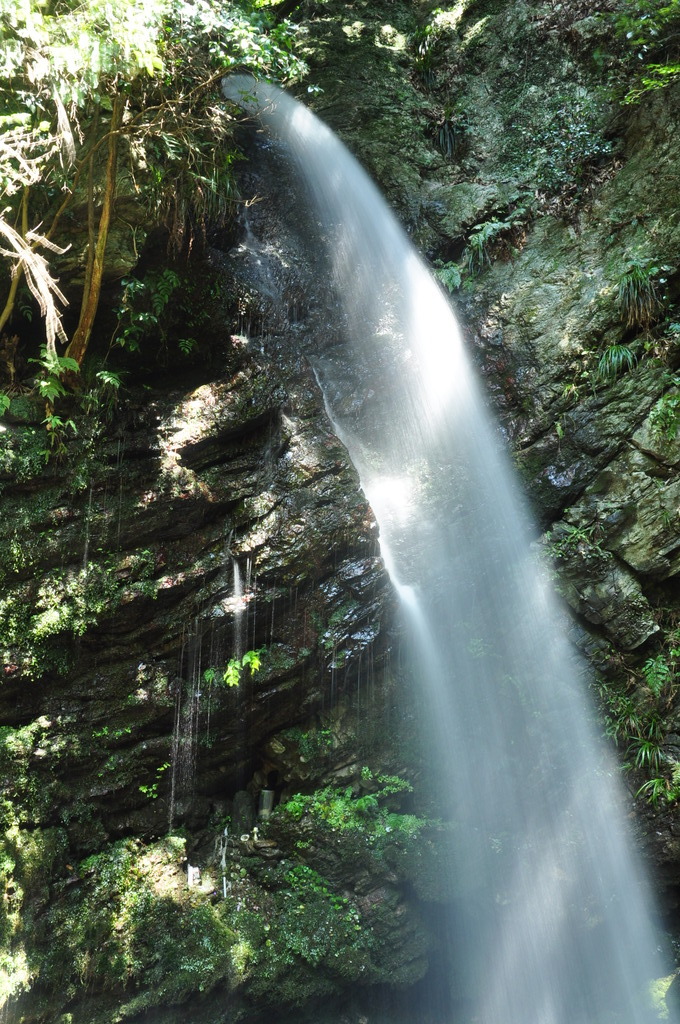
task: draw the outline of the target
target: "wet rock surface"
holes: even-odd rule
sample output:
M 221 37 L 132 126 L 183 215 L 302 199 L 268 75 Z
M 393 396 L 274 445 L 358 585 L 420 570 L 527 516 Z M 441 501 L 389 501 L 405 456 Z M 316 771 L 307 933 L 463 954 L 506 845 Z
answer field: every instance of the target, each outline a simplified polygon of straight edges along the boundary
M 269 995 L 254 985 L 254 966 L 220 907 L 210 912 L 218 876 L 187 904 L 185 848 L 146 847 L 129 836 L 153 837 L 183 826 L 197 837 L 203 871 L 214 865 L 214 843 L 229 815 L 251 834 L 258 794 L 272 772 L 279 797 L 285 786 L 319 784 L 267 753 L 273 735 L 333 708 L 341 697 L 350 703 L 352 778 L 360 771 L 358 743 L 363 735 L 366 761 L 380 757 L 379 723 L 389 681 L 384 675 L 391 643 L 387 631 L 392 596 L 378 552 L 375 524 L 343 447 L 329 428 L 310 367 L 280 344 L 270 360 L 255 337 L 225 337 L 225 370 L 221 377 L 132 394 L 113 430 L 76 440 L 70 454 L 75 473 L 34 457 L 32 446 L 45 444 L 36 427 L 13 425 L 7 440 L 2 532 L 4 683 L 1 702 L 3 787 L 14 799 L 4 825 L 24 852 L 6 878 L 8 899 L 24 917 L 11 945 L 14 962 L 26 967 L 9 973 L 8 986 L 20 992 L 29 976 L 33 990 L 12 1009 L 12 1020 L 50 1020 L 68 1006 L 73 1021 L 113 1020 L 124 1002 L 127 1016 L 159 1001 L 181 1001 L 196 987 L 226 986 L 226 999 L 235 1020 L 253 1019 Z M 174 905 L 188 932 L 204 930 L 213 952 L 186 982 L 149 994 L 150 960 L 131 933 L 142 974 L 132 961 L 118 972 L 116 955 L 105 968 L 73 922 L 86 914 L 105 945 L 113 941 L 99 914 L 105 885 L 123 923 L 126 879 L 136 878 L 135 936 L 157 928 L 165 912 L 154 895 L 164 871 L 168 878 L 164 905 Z M 263 908 L 292 884 L 283 868 L 272 882 L 256 877 L 294 852 L 271 841 L 241 843 L 229 836 L 229 855 L 233 913 L 259 899 Z M 395 877 L 385 890 L 379 880 L 365 881 L 361 893 L 380 890 L 380 898 L 352 911 L 368 930 L 380 907 L 381 945 L 406 918 L 412 922 L 389 963 L 410 978 L 423 974 L 425 939 Z M 388 966 L 355 958 L 340 971 L 317 969 L 315 956 L 294 952 L 286 1001 L 315 999 L 323 992 L 340 991 L 354 973 L 373 982 L 387 976 Z M 80 976 L 119 992 L 90 1008 L 80 1001 L 78 978 L 59 958 L 81 956 L 88 957 Z M 353 883 L 337 850 L 336 890 L 351 894 Z M 41 887 L 15 896 L 17 884 L 31 873 L 42 878 Z M 313 875 L 317 917 L 333 910 Z M 235 796 L 248 783 L 252 810 L 246 818 Z M 236 658 L 239 686 L 226 686 L 222 675 Z M 255 673 L 239 660 L 250 651 L 262 652 Z M 191 959 L 181 927 L 172 942 Z

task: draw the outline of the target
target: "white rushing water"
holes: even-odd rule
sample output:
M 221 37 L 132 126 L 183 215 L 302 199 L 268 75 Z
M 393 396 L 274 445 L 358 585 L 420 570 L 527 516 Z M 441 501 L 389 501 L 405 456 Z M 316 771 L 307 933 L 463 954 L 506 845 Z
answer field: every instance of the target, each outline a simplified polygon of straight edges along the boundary
M 324 256 L 319 265 L 339 297 L 343 342 L 310 354 L 335 428 L 348 450 L 379 523 L 382 554 L 402 603 L 409 678 L 423 693 L 425 739 L 445 817 L 454 823 L 456 852 L 449 867 L 454 898 L 444 930 L 447 946 L 430 1005 L 441 1024 L 642 1024 L 657 1019 L 648 1002 L 648 981 L 662 970 L 641 875 L 625 835 L 615 769 L 601 745 L 584 692 L 582 665 L 575 659 L 553 605 L 546 571 L 530 555 L 531 525 L 498 432 L 488 414 L 449 305 L 370 179 L 330 130 L 304 107 L 272 86 L 239 76 L 225 81 L 225 95 L 255 112 L 270 133 L 282 140 L 304 188 Z

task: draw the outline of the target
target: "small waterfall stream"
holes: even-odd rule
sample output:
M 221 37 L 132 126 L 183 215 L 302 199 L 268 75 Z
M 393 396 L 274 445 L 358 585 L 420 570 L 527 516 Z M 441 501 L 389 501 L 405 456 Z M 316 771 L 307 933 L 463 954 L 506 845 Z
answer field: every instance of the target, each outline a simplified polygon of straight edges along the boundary
M 356 467 L 379 524 L 382 554 L 401 601 L 409 680 L 423 692 L 425 738 L 443 817 L 454 823 L 457 852 L 450 868 L 454 899 L 446 924 L 445 968 L 431 993 L 434 1018 L 442 1024 L 467 1021 L 487 1024 L 643 1024 L 657 1019 L 648 1002 L 648 981 L 663 970 L 641 874 L 625 835 L 616 770 L 600 742 L 584 692 L 583 669 L 566 639 L 547 584 L 548 573 L 531 555 L 532 528 L 497 429 L 489 418 L 449 305 L 372 183 L 331 131 L 304 107 L 272 86 L 238 76 L 224 82 L 225 95 L 257 113 L 268 134 L 282 143 L 273 163 L 291 164 L 300 191 L 293 214 L 306 222 L 305 235 L 323 281 L 329 340 L 321 347 L 300 331 L 300 342 L 321 384 L 328 414 Z M 263 263 L 269 241 L 252 234 L 248 243 Z M 274 279 L 263 269 L 271 299 Z

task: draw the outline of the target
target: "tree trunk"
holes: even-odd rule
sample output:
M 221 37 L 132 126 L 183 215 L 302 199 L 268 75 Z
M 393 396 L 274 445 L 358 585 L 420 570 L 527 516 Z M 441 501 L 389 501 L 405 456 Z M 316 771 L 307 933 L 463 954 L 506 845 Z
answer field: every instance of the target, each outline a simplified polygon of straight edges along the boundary
M 21 263 L 19 262 L 16 267 L 12 278 L 8 295 L 5 305 L 0 314 L 0 332 L 2 330 L 11 317 L 13 312 L 19 286 L 23 276 L 23 268 Z M 21 206 L 21 234 L 25 240 L 28 230 L 28 210 L 29 186 L 24 186 L 22 195 Z
M 66 351 L 66 355 L 81 364 L 87 349 L 98 306 L 104 269 L 104 259 L 112 210 L 116 191 L 116 178 L 118 143 L 118 130 L 122 121 L 124 102 L 122 96 L 116 96 L 113 105 L 108 147 L 105 188 L 94 253 L 89 255 L 86 279 L 78 326 Z
M 275 21 L 278 24 L 295 11 L 301 4 L 303 0 L 284 0 L 273 10 Z

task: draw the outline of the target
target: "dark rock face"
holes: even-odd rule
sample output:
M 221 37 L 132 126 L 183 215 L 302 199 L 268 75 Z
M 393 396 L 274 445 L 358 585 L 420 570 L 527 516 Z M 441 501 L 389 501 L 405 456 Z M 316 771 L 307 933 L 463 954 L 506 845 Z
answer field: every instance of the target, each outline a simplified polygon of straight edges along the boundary
M 205 668 L 224 663 L 236 652 L 267 645 L 274 650 L 271 664 L 285 660 L 290 702 L 301 699 L 302 675 L 320 680 L 302 699 L 319 702 L 329 673 L 320 640 L 338 647 L 369 626 L 366 642 L 378 635 L 386 585 L 378 561 L 373 524 L 341 445 L 323 422 L 318 397 L 307 373 L 289 391 L 284 375 L 240 350 L 231 377 L 182 392 L 159 394 L 128 410 L 126 418 L 74 492 L 72 480 L 57 471 L 5 489 L 5 550 L 8 554 L 4 603 L 7 648 L 5 672 L 6 721 L 27 720 L 39 710 L 65 726 L 71 711 L 59 675 L 68 671 L 68 690 L 89 697 L 88 717 L 92 726 L 123 722 L 125 711 L 109 705 L 118 698 L 134 710 L 135 728 L 162 716 L 150 731 L 169 735 L 178 682 L 201 678 Z M 264 669 L 252 692 L 252 708 L 261 707 L 259 735 L 238 741 L 250 748 L 276 726 L 274 668 Z M 40 496 L 30 509 L 26 533 L 19 533 L 27 489 Z M 327 625 L 343 609 L 345 631 Z M 143 756 L 140 744 L 139 773 L 156 755 Z M 357 576 L 366 605 L 357 601 Z M 313 589 L 317 596 L 311 609 L 306 594 Z M 56 693 L 44 686 L 44 679 L 56 682 Z M 213 708 L 214 728 L 222 726 Z
M 246 902 L 280 915 L 280 893 L 296 884 L 323 924 L 331 891 L 366 928 L 376 919 L 393 954 L 382 967 L 375 942 L 361 946 L 339 972 L 314 966 L 336 950 L 286 952 L 268 974 L 272 982 L 284 967 L 290 976 L 283 1002 L 300 1001 L 341 989 L 354 974 L 374 983 L 396 970 L 411 980 L 423 974 L 425 938 L 393 874 L 377 865 L 356 891 L 344 845 L 318 866 L 336 870 L 332 882 L 317 873 L 290 879 L 279 861 L 292 854 L 292 840 L 241 846 L 233 828 L 253 834 L 258 793 L 270 783 L 280 795 L 319 785 L 319 768 L 296 770 L 276 755 L 276 732 L 324 720 L 329 750 L 336 747 L 340 701 L 346 708 L 344 765 L 325 769 L 326 781 L 353 785 L 365 763 L 384 757 L 378 721 L 386 698 L 390 591 L 378 552 L 375 525 L 343 448 L 329 428 L 311 372 L 299 357 L 279 355 L 275 364 L 243 336 L 225 337 L 225 370 L 220 379 L 131 395 L 114 428 L 74 442 L 70 464 L 41 466 L 30 445 L 45 444 L 33 426 L 12 425 L 6 433 L 3 534 L 3 620 L 2 760 L 6 831 L 18 853 L 4 875 L 11 907 L 5 932 L 17 969 L 8 971 L 6 987 L 17 994 L 32 982 L 32 992 L 15 1004 L 12 1020 L 50 1020 L 67 1005 L 74 1021 L 114 1019 L 116 1005 L 144 1007 L 183 1000 L 194 988 L 225 986 L 237 1020 L 253 1017 L 247 1001 L 268 1004 L 270 995 L 255 984 L 253 940 L 234 923 Z M 142 936 L 162 926 L 163 909 L 151 892 L 161 883 L 191 933 L 203 930 L 213 952 L 191 978 L 174 987 L 158 976 L 155 995 L 149 957 L 131 938 L 139 964 L 124 969 L 100 962 L 74 921 L 87 918 L 104 946 L 118 943 L 101 918 L 104 877 L 121 922 L 129 885 L 137 892 L 132 930 Z M 144 847 L 131 837 L 163 835 L 169 826 L 190 828 L 192 843 Z M 204 871 L 202 887 L 186 909 L 185 857 L 197 857 Z M 90 1010 L 79 994 L 85 976 L 89 985 L 118 991 Z M 224 862 L 215 864 L 215 844 L 231 814 Z M 173 947 L 191 960 L 184 930 L 171 928 Z M 235 658 L 241 683 L 231 689 L 221 678 Z M 240 663 L 244 653 L 262 651 L 257 672 Z M 86 956 L 80 980 L 63 958 Z M 218 904 L 221 871 L 231 895 Z M 395 945 L 392 925 L 404 929 L 404 941 Z M 26 885 L 30 877 L 43 878 L 39 888 Z M 168 953 L 166 974 L 178 968 Z

